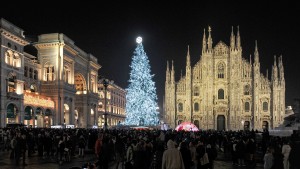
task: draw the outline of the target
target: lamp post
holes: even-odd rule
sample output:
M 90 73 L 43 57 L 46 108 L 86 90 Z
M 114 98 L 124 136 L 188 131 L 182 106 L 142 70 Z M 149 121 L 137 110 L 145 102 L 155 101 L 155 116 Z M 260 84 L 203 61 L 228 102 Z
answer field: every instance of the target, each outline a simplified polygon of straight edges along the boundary
M 102 83 L 104 87 L 104 129 L 105 131 L 108 127 L 107 122 L 107 89 L 108 85 L 113 83 L 113 81 L 108 80 L 110 79 L 105 79 L 105 77 L 102 81 Z

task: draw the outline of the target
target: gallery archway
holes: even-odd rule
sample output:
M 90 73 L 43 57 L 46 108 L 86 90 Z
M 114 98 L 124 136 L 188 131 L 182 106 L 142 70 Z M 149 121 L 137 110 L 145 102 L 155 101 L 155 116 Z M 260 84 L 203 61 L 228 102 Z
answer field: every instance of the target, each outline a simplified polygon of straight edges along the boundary
M 15 104 L 11 103 L 9 104 L 8 105 L 6 109 L 7 110 L 6 121 L 7 125 L 9 123 L 19 123 L 19 113 L 18 109 Z
M 36 113 L 36 118 L 35 116 L 36 122 L 35 123 L 38 128 L 43 128 L 44 126 L 44 114 L 42 108 L 38 107 L 35 112 L 36 112 L 35 115 Z

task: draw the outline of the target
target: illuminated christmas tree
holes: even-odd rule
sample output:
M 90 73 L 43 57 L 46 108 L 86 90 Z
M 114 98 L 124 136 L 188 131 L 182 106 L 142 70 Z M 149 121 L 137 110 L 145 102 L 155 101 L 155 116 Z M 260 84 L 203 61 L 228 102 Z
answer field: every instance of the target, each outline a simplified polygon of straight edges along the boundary
M 127 91 L 126 98 L 126 116 L 125 125 L 137 125 L 142 126 L 157 125 L 159 121 L 158 117 L 157 104 L 157 98 L 155 84 L 152 79 L 154 75 L 150 75 L 150 66 L 148 58 L 144 50 L 142 43 L 142 39 L 143 38 L 139 37 L 135 40 L 137 41 L 137 46 L 134 53 L 130 67 L 131 69 L 129 83 L 129 87 L 125 90 Z

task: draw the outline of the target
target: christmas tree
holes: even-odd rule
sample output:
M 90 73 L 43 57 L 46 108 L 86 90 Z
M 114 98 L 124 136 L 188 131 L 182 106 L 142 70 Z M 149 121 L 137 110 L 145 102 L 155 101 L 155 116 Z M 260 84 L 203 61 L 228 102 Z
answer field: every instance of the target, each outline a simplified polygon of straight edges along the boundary
M 126 116 L 125 125 L 137 125 L 142 126 L 157 125 L 159 120 L 158 118 L 157 103 L 157 98 L 155 84 L 152 79 L 154 75 L 150 75 L 150 66 L 148 58 L 144 50 L 142 43 L 142 38 L 138 36 L 137 40 L 137 46 L 135 50 L 130 67 L 131 69 L 130 74 L 129 85 L 127 89 L 126 100 Z

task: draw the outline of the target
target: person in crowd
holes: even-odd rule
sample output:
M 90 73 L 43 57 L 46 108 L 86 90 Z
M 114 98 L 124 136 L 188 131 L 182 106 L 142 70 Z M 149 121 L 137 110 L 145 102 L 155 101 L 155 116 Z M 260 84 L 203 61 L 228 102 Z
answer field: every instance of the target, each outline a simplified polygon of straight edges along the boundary
M 208 154 L 209 161 L 208 168 L 210 169 L 214 169 L 214 162 L 217 156 L 217 151 L 214 144 L 208 143 L 206 147 L 206 151 Z
M 264 169 L 271 169 L 273 166 L 273 160 L 274 160 L 273 156 L 273 152 L 271 147 L 268 147 L 266 151 L 266 154 L 264 156 Z
M 291 149 L 291 148 L 288 141 L 286 140 L 284 140 L 283 143 L 282 149 L 283 159 L 283 163 L 284 169 L 289 169 L 289 157 Z
M 191 169 L 197 169 L 197 157 L 196 146 L 197 142 L 194 140 L 189 143 L 189 148 L 191 155 L 192 164 L 191 165 Z
M 101 133 L 98 134 L 98 139 L 96 140 L 95 147 L 95 154 L 97 158 L 100 163 L 102 162 L 102 152 L 101 152 L 103 141 L 102 143 L 103 139 L 103 134 Z
M 181 153 L 175 146 L 175 142 L 171 139 L 169 139 L 169 141 L 167 143 L 167 150 L 164 151 L 162 162 L 162 169 L 185 169 Z
M 184 141 L 180 143 L 180 150 L 182 157 L 185 168 L 186 169 L 190 169 L 191 167 L 192 162 L 191 153 L 187 146 L 187 143 Z
M 79 139 L 78 147 L 79 151 L 79 157 L 85 158 L 84 157 L 84 151 L 86 143 L 85 139 L 84 138 L 82 134 Z

